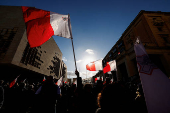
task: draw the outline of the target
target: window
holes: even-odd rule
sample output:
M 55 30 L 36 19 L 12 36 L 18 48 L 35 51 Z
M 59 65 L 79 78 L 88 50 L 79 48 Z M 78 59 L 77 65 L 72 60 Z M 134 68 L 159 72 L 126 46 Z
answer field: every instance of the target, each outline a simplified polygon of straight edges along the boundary
M 118 50 L 116 49 L 117 48 L 113 49 L 113 53 L 114 53 Z
M 124 44 L 122 40 L 118 45 L 118 48 L 122 47 Z
M 122 46 L 122 42 L 118 44 L 118 48 Z
M 158 31 L 162 31 L 162 28 L 161 27 L 157 27 Z
M 112 57 L 112 53 L 111 54 L 110 52 L 109 57 Z
M 116 52 L 113 56 L 114 60 L 118 55 Z
M 164 21 L 160 18 L 162 17 L 157 17 L 159 18 L 153 18 L 153 25 L 158 26 L 163 26 L 164 25 Z
M 122 47 L 119 52 L 122 53 L 124 51 L 124 47 Z
M 40 67 L 38 66 L 42 65 L 40 64 L 44 62 L 40 60 L 40 58 L 41 54 L 36 51 L 38 51 L 37 48 L 30 48 L 30 46 L 28 42 L 24 51 L 20 62 L 26 65 L 28 64 L 40 69 Z M 36 58 L 36 62 L 35 60 Z
M 169 39 L 169 34 L 160 34 L 161 38 L 167 43 L 169 43 L 168 37 Z
M 4 53 L 5 55 L 7 51 L 16 33 L 18 28 L 9 29 L 3 28 L 5 29 L 1 29 L 0 32 L 0 56 L 2 60 Z M 1 55 L 2 53 L 2 57 Z

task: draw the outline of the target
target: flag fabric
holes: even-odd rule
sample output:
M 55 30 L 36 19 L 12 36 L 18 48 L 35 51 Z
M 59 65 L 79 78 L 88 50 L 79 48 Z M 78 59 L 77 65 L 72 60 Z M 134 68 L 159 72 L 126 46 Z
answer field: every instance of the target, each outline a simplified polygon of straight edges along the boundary
M 149 57 L 144 47 L 139 40 L 140 39 L 137 39 L 135 45 L 134 43 L 134 48 L 136 55 L 136 57 L 137 65 L 140 77 L 143 89 L 144 94 L 147 107 L 148 113 L 170 113 L 170 81 L 166 75 L 154 64 L 153 64 L 149 58 Z
M 96 80 L 101 80 L 102 82 L 102 78 L 100 79 L 100 77 L 96 77 L 98 78 L 95 78 L 95 83 L 98 81 Z
M 114 60 L 106 63 L 108 64 L 104 67 L 103 72 L 105 73 L 111 71 L 116 71 L 117 70 L 116 65 L 116 60 Z
M 60 87 L 62 87 L 63 83 L 63 76 L 61 77 L 60 78 L 57 82 L 57 85 Z
M 26 83 L 26 79 L 24 79 L 22 83 Z
M 93 62 L 92 62 L 86 65 L 86 69 L 90 71 L 96 71 L 103 70 L 102 64 L 102 60 L 98 60 Z
M 40 94 L 42 87 L 41 85 L 38 90 L 37 90 L 35 94 Z
M 54 83 L 57 85 L 58 85 L 58 82 Z
M 51 36 L 55 35 L 67 38 L 71 38 L 70 31 L 71 33 L 71 25 L 69 19 L 70 19 L 68 15 L 64 15 L 52 12 L 39 9 L 37 9 L 33 7 L 28 7 L 22 6 L 23 16 L 26 26 L 27 34 L 27 38 L 30 45 L 30 47 L 36 47 L 41 45 L 46 42 L 46 41 L 50 39 Z
M 97 82 L 97 78 L 95 78 L 95 84 Z
M 47 79 L 44 77 L 43 80 L 44 81 Z
M 17 80 L 20 75 L 16 78 L 16 79 L 11 82 L 9 86 L 10 88 L 14 86 Z
M 113 77 L 111 80 L 111 83 L 113 83 Z
M 112 74 L 110 70 L 109 72 L 106 73 L 108 74 Z

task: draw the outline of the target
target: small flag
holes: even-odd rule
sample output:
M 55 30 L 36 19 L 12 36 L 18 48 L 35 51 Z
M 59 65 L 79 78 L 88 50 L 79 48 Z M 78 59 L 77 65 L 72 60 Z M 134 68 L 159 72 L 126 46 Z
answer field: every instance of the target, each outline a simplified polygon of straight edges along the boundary
M 96 71 L 103 70 L 102 64 L 102 60 L 101 59 L 90 63 L 86 65 L 86 69 L 90 71 Z
M 103 72 L 105 73 L 111 71 L 116 71 L 117 70 L 116 65 L 116 60 L 114 60 L 106 63 L 108 64 L 104 67 Z
M 42 87 L 41 85 L 38 90 L 37 90 L 35 94 L 40 94 Z
M 46 79 L 44 75 L 43 81 L 43 83 Z
M 60 87 L 64 86 L 63 85 L 63 76 L 57 81 L 57 85 Z
M 26 79 L 24 79 L 22 83 L 25 83 L 26 81 Z
M 58 85 L 58 82 L 54 83 L 57 85 Z
M 166 75 L 154 64 L 152 62 L 149 58 L 149 57 L 144 47 L 141 43 L 139 39 L 137 38 L 136 42 L 134 45 L 134 49 L 136 54 L 136 58 L 137 64 L 138 69 L 142 85 L 144 94 L 147 107 L 148 111 L 148 113 L 170 113 L 170 81 Z
M 16 78 L 16 79 L 11 82 L 9 86 L 10 88 L 14 86 L 17 80 L 20 75 Z
M 113 83 L 113 77 L 111 80 L 111 83 Z
M 71 29 L 69 29 L 71 26 L 68 15 L 64 15 L 52 12 L 39 9 L 37 9 L 33 7 L 28 7 L 22 6 L 23 16 L 27 29 L 27 38 L 30 45 L 30 47 L 36 47 L 41 45 L 51 38 L 51 36 L 56 35 L 61 37 L 70 38 L 71 38 L 70 31 L 71 33 Z
M 95 84 L 97 82 L 97 78 L 95 78 Z
M 103 80 L 99 78 L 101 77 L 97 77 L 96 79 L 95 77 L 95 82 L 96 84 L 97 80 Z

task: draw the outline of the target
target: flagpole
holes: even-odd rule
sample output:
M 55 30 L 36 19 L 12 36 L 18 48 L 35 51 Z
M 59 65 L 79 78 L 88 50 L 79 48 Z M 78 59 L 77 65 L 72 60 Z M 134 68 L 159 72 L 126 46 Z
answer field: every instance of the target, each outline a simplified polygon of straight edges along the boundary
M 87 68 L 86 70 L 86 80 L 87 78 Z
M 70 22 L 71 24 L 70 19 L 70 14 L 68 14 L 68 23 L 69 21 L 68 25 L 69 23 L 69 28 L 70 32 L 72 45 L 74 58 L 76 71 L 77 71 L 77 68 L 75 55 L 74 49 L 73 40 L 71 28 L 70 24 L 71 26 Z

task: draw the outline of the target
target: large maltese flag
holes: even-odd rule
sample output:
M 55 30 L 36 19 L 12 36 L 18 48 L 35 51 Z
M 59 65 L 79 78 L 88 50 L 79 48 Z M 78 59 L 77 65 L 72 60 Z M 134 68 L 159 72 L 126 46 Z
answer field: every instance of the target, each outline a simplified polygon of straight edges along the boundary
M 136 55 L 137 64 L 140 77 L 144 93 L 146 103 L 148 111 L 148 113 L 170 113 L 170 81 L 166 75 L 154 64 L 153 64 L 149 58 L 148 54 L 147 54 L 145 49 L 144 47 L 139 40 L 138 38 L 134 46 L 134 48 Z
M 32 7 L 28 7 L 22 6 L 23 16 L 24 20 L 26 24 L 27 30 L 27 38 L 30 45 L 30 47 L 36 47 L 41 45 L 46 42 L 46 41 L 50 39 L 51 36 L 55 35 L 67 38 L 71 38 L 71 33 L 70 35 L 71 29 L 71 25 L 69 20 L 70 20 L 69 16 L 68 15 L 64 15 L 52 12 L 39 9 L 34 8 Z

